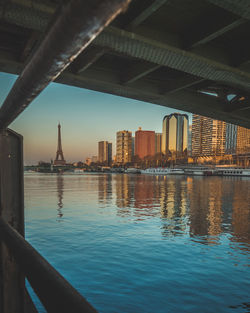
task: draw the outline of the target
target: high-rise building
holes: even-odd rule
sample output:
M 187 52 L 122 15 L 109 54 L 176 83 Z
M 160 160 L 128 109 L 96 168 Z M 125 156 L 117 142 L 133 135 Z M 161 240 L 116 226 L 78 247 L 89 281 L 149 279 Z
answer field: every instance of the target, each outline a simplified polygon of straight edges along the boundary
M 147 156 L 153 156 L 155 153 L 155 132 L 153 131 L 143 131 L 139 126 L 139 128 L 135 133 L 135 155 L 136 155 L 141 159 L 142 159 Z
M 189 130 L 188 137 L 188 155 L 192 155 L 192 125 L 189 125 L 188 132 Z
M 112 143 L 110 143 L 107 141 L 102 141 L 98 142 L 98 161 L 102 163 L 105 163 L 110 164 L 112 161 Z
M 112 143 L 108 143 L 108 164 L 111 165 L 112 163 Z
M 188 141 L 188 115 L 184 114 L 176 113 L 165 116 L 163 120 L 162 143 L 162 153 L 166 155 L 173 155 L 181 157 L 187 155 Z
M 116 134 L 116 162 L 121 164 L 125 164 L 126 163 L 131 162 L 132 158 L 132 132 L 125 130 L 121 131 L 118 131 Z
M 226 131 L 225 148 L 225 153 L 228 154 L 234 154 L 236 153 L 237 139 L 237 134 L 238 126 L 230 123 L 227 123 L 226 126 Z
M 245 128 L 238 126 L 237 133 L 237 141 L 236 150 L 237 154 L 249 154 L 250 152 L 250 129 Z
M 162 133 L 155 133 L 155 154 L 157 154 L 161 153 L 162 139 Z
M 211 118 L 193 114 L 192 127 L 192 156 L 195 157 L 219 156 L 223 156 L 225 153 L 226 129 L 226 122 L 212 119 Z

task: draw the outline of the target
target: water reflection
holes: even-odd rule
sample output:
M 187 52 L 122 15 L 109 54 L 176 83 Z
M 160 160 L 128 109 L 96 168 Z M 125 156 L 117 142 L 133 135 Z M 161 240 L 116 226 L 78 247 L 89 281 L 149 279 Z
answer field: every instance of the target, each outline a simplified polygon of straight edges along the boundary
M 107 174 L 103 174 L 98 176 L 98 199 L 100 204 L 105 205 L 109 204 L 111 202 L 112 196 L 112 175 Z
M 64 178 L 63 174 L 57 174 L 57 181 L 56 179 L 57 185 L 57 192 L 58 200 L 57 207 L 58 205 L 57 212 L 57 216 L 60 220 L 63 216 L 62 207 L 63 209 L 63 198 L 64 182 Z
M 68 174 L 63 175 L 31 174 L 25 175 L 26 211 L 26 237 L 42 254 L 47 255 L 56 267 L 62 270 L 83 295 L 87 297 L 100 312 L 195 312 L 212 313 L 249 312 L 249 284 L 249 258 L 250 179 L 237 178 L 168 176 L 164 177 L 141 175 L 91 173 L 82 175 Z
M 249 190 L 250 182 L 241 178 L 201 177 L 169 176 L 125 175 L 104 175 L 99 178 L 99 203 L 110 203 L 113 192 L 116 200 L 117 211 L 117 215 L 125 218 L 132 218 L 136 221 L 144 220 L 148 218 L 161 218 L 162 226 L 161 228 L 163 237 L 176 236 L 190 236 L 194 240 L 202 243 L 211 245 L 219 243 L 221 234 L 226 233 L 233 235 L 229 240 L 250 244 L 250 238 L 249 222 L 250 218 L 250 192 Z M 112 178 L 114 183 L 112 188 Z
M 240 184 L 238 181 L 234 186 L 233 204 L 232 213 L 232 228 L 233 232 L 235 235 L 232 239 L 232 241 L 248 243 L 250 243 L 250 211 L 249 207 L 250 203 L 250 192 L 249 185 L 245 184 Z

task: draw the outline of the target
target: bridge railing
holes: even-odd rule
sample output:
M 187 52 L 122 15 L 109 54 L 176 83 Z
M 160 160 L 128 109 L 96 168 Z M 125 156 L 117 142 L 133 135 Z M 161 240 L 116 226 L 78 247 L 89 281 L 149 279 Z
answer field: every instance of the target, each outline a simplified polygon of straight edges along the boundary
M 1 239 L 10 251 L 16 262 L 27 279 L 35 292 L 48 312 L 52 312 L 69 313 L 69 312 L 80 313 L 84 312 L 89 313 L 95 313 L 97 312 L 78 291 L 71 286 L 37 251 L 12 227 L 0 217 L 0 235 Z

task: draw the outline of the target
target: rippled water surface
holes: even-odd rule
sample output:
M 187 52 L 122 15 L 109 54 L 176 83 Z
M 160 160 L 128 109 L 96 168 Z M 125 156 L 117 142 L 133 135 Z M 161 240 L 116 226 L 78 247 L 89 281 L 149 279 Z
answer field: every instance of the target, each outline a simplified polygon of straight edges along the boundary
M 25 174 L 25 204 L 26 238 L 40 253 L 78 289 L 99 312 L 114 313 L 166 312 L 175 313 L 179 312 L 207 313 L 250 312 L 250 273 L 249 269 L 250 227 L 250 178 L 238 178 L 169 176 L 164 177 L 141 175 L 113 174 L 58 175 L 44 174 Z M 40 313 L 44 311 L 40 306 Z

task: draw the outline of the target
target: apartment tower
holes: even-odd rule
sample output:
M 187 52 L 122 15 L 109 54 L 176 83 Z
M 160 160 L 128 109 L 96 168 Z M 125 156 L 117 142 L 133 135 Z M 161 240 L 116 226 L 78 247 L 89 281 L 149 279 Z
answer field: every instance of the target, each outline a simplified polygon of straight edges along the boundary
M 112 143 L 110 143 L 107 141 L 102 141 L 98 142 L 98 161 L 101 163 L 105 163 L 109 165 L 112 163 Z
M 226 132 L 226 122 L 217 120 L 211 118 L 193 114 L 192 125 L 192 156 L 195 157 L 223 156 L 225 154 Z
M 147 131 L 141 130 L 140 126 L 139 128 L 135 133 L 135 155 L 136 155 L 141 159 L 142 159 L 147 156 L 154 156 L 155 152 L 155 132 L 153 131 Z
M 236 150 L 237 154 L 249 154 L 250 152 L 250 129 L 245 128 L 238 126 L 237 133 L 237 141 Z
M 132 161 L 132 132 L 125 130 L 121 131 L 118 131 L 116 134 L 116 162 L 122 164 L 124 164 Z

